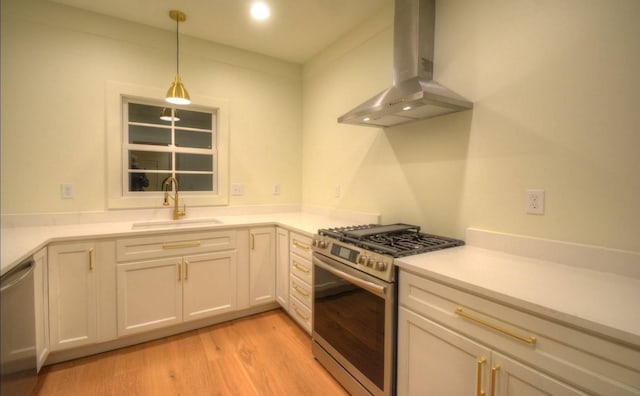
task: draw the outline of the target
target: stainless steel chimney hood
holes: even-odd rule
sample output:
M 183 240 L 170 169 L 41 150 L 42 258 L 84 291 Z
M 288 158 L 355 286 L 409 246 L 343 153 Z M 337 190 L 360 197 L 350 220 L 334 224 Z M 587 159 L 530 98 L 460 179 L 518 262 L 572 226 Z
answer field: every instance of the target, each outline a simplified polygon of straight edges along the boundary
M 393 86 L 370 99 L 364 103 L 338 118 L 337 122 L 376 127 L 387 127 L 474 108 L 472 103 L 433 80 L 433 66 L 435 19 L 435 0 L 395 0 L 394 33 Z

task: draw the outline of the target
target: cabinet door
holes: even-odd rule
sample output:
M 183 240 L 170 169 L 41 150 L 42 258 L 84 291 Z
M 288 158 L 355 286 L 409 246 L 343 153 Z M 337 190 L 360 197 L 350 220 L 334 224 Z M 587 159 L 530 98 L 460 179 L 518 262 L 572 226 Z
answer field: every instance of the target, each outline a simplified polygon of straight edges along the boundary
M 497 388 L 490 395 L 511 396 L 541 396 L 545 395 L 566 396 L 587 395 L 540 372 L 511 359 L 497 352 L 493 352 L 491 368 L 492 372 L 491 386 Z
M 276 273 L 275 262 L 275 227 L 263 227 L 261 228 L 255 228 L 250 230 L 250 256 L 249 260 L 250 286 L 250 305 L 258 305 L 264 303 L 275 301 L 275 277 Z
M 398 335 L 398 365 L 397 369 L 398 383 L 397 395 L 439 395 L 464 396 L 487 393 L 489 385 L 488 369 L 491 350 L 406 309 L 402 306 L 399 310 Z
M 289 234 L 288 230 L 281 228 L 277 228 L 276 233 L 276 298 L 278 302 L 285 310 L 289 310 Z
M 47 284 L 48 274 L 47 252 L 46 248 L 38 252 L 33 257 L 35 263 L 34 282 L 35 309 L 36 339 L 37 369 L 39 372 L 47 358 L 49 353 L 50 344 L 49 335 L 49 306 L 48 283 Z
M 68 244 L 54 245 L 50 247 L 48 256 L 49 272 L 49 303 L 51 351 L 55 351 L 90 344 L 96 342 L 97 330 L 97 301 L 95 268 L 100 264 L 95 261 L 94 243 L 89 242 Z
M 182 322 L 182 279 L 183 275 L 182 258 L 169 258 L 117 265 L 117 297 L 118 335 L 121 336 L 159 328 Z
M 183 284 L 183 320 L 187 321 L 199 319 L 235 310 L 236 306 L 236 289 L 237 255 L 236 251 L 226 251 L 222 252 L 184 257 Z

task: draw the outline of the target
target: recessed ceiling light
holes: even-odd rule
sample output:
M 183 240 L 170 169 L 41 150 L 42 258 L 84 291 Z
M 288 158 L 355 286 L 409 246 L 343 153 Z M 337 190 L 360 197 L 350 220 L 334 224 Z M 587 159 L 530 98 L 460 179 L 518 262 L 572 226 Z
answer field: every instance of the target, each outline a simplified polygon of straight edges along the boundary
M 259 20 L 264 20 L 269 18 L 270 14 L 270 9 L 269 7 L 266 3 L 262 2 L 255 2 L 257 3 L 253 3 L 251 7 L 250 12 L 253 18 Z
M 369 117 L 366 117 L 362 120 L 366 122 L 370 121 L 370 118 Z
M 411 106 L 406 106 L 402 108 L 403 111 L 407 111 L 411 109 Z

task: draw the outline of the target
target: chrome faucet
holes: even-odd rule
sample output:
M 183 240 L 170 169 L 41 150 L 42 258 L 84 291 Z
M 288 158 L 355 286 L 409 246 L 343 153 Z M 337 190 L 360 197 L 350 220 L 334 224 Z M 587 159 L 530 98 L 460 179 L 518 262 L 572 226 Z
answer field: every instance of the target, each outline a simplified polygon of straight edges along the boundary
M 164 198 L 163 206 L 170 206 L 169 199 L 170 198 L 174 200 L 174 206 L 173 219 L 177 220 L 181 217 L 186 215 L 186 205 L 183 206 L 183 210 L 179 210 L 179 193 L 178 182 L 175 177 L 170 176 L 166 178 L 163 182 Z M 172 188 L 171 183 L 175 186 L 175 192 L 174 196 L 169 196 L 169 189 Z

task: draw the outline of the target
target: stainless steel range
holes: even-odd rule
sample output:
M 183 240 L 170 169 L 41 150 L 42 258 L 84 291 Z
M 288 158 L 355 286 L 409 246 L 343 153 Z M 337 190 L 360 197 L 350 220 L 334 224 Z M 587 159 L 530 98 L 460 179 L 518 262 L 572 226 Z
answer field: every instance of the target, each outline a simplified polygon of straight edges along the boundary
M 395 358 L 396 298 L 397 294 L 395 258 L 463 245 L 463 241 L 420 232 L 420 226 L 403 224 L 381 225 L 371 224 L 319 230 L 312 243 L 314 271 L 314 280 L 312 349 L 314 355 L 352 395 L 391 395 L 395 393 Z

